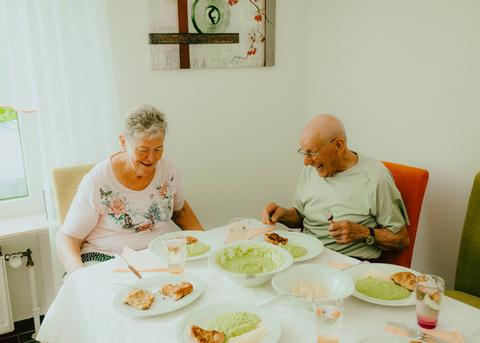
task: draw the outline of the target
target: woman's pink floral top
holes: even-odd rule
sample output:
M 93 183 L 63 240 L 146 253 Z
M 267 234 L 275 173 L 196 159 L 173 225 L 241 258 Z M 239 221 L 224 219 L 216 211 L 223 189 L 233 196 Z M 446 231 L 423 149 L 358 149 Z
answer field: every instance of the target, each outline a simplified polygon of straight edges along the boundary
M 113 174 L 110 158 L 96 165 L 83 179 L 62 227 L 62 231 L 73 237 L 83 240 L 82 253 L 89 252 L 120 253 L 125 245 L 136 250 L 146 248 L 150 240 L 159 235 L 170 230 L 167 223 L 171 218 L 174 211 L 180 210 L 183 206 L 184 200 L 178 173 L 171 160 L 163 158 L 156 164 L 156 173 L 150 184 L 144 190 L 138 191 L 132 190 L 120 184 Z

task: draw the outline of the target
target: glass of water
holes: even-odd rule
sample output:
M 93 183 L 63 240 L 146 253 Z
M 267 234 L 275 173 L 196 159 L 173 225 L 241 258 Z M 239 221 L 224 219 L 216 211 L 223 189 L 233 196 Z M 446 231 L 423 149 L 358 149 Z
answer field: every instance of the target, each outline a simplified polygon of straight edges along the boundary
M 172 273 L 179 274 L 184 272 L 185 261 L 186 253 L 186 241 L 185 237 L 173 237 L 165 240 L 165 251 L 168 269 L 169 272 Z
M 246 218 L 233 218 L 229 224 L 227 233 L 226 242 L 228 243 L 243 240 L 248 240 L 250 232 L 251 226 L 250 220 Z
M 445 288 L 445 283 L 442 278 L 434 275 L 421 275 L 417 277 L 417 282 L 415 287 L 416 303 L 416 308 L 417 322 L 420 327 L 427 329 L 434 329 L 437 325 L 440 309 L 442 299 Z
M 343 319 L 343 311 L 344 305 L 342 299 L 326 299 L 324 300 L 318 300 L 313 303 L 315 323 L 316 325 L 316 343 L 338 343 Z

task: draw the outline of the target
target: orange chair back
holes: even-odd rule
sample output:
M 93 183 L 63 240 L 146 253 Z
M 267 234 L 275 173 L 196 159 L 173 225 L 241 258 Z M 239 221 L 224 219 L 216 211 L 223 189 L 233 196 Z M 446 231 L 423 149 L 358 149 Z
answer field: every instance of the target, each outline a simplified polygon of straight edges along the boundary
M 400 192 L 408 213 L 410 223 L 407 227 L 410 239 L 410 244 L 407 248 L 400 250 L 383 251 L 381 257 L 375 261 L 377 262 L 394 264 L 410 268 L 417 231 L 424 195 L 428 181 L 429 174 L 427 170 L 409 166 L 388 162 L 383 162 L 385 166 L 389 169 L 394 179 L 396 185 Z

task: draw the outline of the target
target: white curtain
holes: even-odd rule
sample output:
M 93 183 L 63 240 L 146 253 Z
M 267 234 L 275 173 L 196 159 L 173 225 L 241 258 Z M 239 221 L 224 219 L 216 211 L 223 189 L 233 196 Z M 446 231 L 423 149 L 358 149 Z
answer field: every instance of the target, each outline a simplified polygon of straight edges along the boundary
M 118 112 L 118 106 L 114 81 L 107 14 L 105 0 L 0 0 L 0 33 L 6 46 L 0 47 L 0 104 L 9 105 L 18 109 L 36 109 L 36 117 L 47 212 L 49 216 L 50 229 L 55 232 L 58 226 L 51 197 L 50 178 L 53 167 L 97 162 L 118 149 L 117 137 L 119 132 L 121 116 Z

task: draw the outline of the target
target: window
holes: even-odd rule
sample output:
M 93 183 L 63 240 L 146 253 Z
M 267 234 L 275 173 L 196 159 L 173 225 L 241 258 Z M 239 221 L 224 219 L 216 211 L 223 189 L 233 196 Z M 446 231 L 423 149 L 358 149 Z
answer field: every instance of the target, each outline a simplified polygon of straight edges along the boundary
M 40 155 L 38 140 L 38 133 L 35 112 L 26 112 L 18 111 L 6 106 L 0 106 L 0 219 L 2 218 L 36 213 L 45 212 L 42 189 L 42 175 Z
M 0 159 L 3 161 L 0 165 L 0 200 L 16 198 L 20 198 L 28 196 L 28 189 L 25 170 L 24 155 L 22 149 L 19 126 L 18 115 L 16 111 L 8 107 L 0 107 Z
M 22 15 L 23 2 L 0 0 L 0 219 L 10 217 L 39 213 L 45 211 L 42 189 L 42 167 L 39 141 L 38 136 L 38 115 L 35 110 L 28 111 L 22 110 L 37 107 L 35 99 L 35 93 L 32 81 L 33 70 L 28 62 L 29 51 L 24 28 L 21 24 L 25 21 Z

